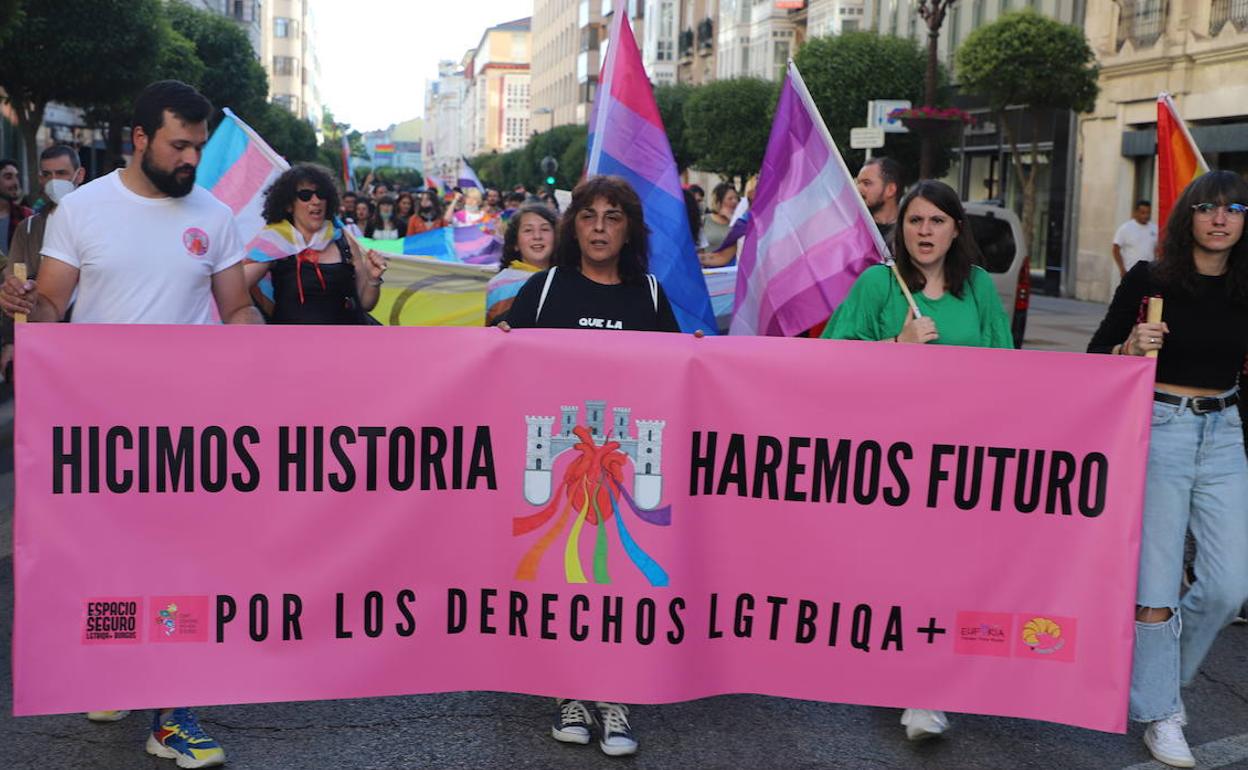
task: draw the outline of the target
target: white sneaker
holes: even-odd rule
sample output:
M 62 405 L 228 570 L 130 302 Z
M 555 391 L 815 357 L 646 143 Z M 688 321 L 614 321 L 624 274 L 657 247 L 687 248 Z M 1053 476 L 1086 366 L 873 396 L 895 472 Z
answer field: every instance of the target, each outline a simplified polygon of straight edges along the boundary
M 634 754 L 637 750 L 639 745 L 633 734 L 627 717 L 629 708 L 625 705 L 616 703 L 597 702 L 597 707 L 599 718 L 602 724 L 602 738 L 600 742 L 600 749 L 609 756 L 622 756 Z
M 1187 768 L 1195 767 L 1196 762 L 1183 733 L 1184 718 L 1181 713 L 1162 720 L 1150 723 L 1144 732 L 1143 739 L 1146 746 L 1157 761 L 1174 767 Z
M 933 738 L 941 735 L 949 729 L 950 723 L 944 711 L 910 708 L 904 710 L 901 719 L 901 724 L 906 727 L 906 735 L 909 740 L 918 741 Z
M 559 714 L 551 729 L 552 737 L 561 742 L 580 744 L 588 744 L 590 739 L 590 729 L 593 723 L 592 717 L 588 709 L 582 701 L 571 699 L 560 699 L 559 704 Z
M 100 711 L 88 711 L 85 715 L 88 720 L 95 722 L 114 722 L 123 719 L 131 712 L 127 710 L 102 710 Z

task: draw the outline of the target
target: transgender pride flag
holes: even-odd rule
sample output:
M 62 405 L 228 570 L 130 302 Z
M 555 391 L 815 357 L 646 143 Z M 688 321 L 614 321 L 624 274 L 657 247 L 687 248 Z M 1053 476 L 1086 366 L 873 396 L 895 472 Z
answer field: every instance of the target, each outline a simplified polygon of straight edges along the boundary
M 625 12 L 614 13 L 608 50 L 599 79 L 599 88 L 590 123 L 586 176 L 613 175 L 626 179 L 639 195 L 650 234 L 648 239 L 650 268 L 663 287 L 683 332 L 702 330 L 707 334 L 716 334 L 717 325 L 692 238 L 675 161 Z
M 261 215 L 264 192 L 280 174 L 290 167 L 288 162 L 280 156 L 249 126 L 235 115 L 229 108 L 224 108 L 225 116 L 205 146 L 197 172 L 197 183 L 231 208 L 242 243 L 249 243 L 265 225 Z
M 887 258 L 886 247 L 795 65 L 790 61 L 773 123 L 739 264 L 735 310 L 729 333 L 795 336 L 826 320 L 848 293 L 854 281 L 866 268 Z

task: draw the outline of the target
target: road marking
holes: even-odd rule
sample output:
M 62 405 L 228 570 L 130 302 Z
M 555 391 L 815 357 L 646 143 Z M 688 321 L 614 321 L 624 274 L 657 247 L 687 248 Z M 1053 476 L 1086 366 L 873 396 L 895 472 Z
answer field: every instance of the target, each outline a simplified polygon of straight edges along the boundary
M 1193 751 L 1198 767 L 1202 769 L 1225 767 L 1237 762 L 1248 760 L 1248 733 L 1231 736 L 1195 747 Z M 1156 770 L 1160 768 L 1169 768 L 1169 766 L 1154 760 L 1129 766 L 1122 770 Z

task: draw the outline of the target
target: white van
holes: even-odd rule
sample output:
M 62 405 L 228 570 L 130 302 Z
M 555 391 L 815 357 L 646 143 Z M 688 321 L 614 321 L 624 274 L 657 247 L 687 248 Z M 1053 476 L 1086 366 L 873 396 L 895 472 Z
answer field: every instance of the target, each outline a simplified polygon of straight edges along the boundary
M 1030 289 L 1030 270 L 1025 249 L 1021 247 L 1023 237 L 1020 221 L 1013 211 L 994 204 L 983 202 L 964 202 L 973 235 L 984 258 L 983 265 L 991 275 L 1006 314 L 1010 317 L 1015 347 L 1021 348 L 1025 331 Z

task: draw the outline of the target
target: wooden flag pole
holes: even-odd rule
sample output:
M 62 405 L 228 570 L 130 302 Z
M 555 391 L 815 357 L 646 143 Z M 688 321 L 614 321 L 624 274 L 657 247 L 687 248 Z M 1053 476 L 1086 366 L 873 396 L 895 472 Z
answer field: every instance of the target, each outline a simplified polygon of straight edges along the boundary
M 1163 302 L 1163 298 L 1159 296 L 1154 296 L 1148 298 L 1147 317 L 1147 323 L 1160 323 L 1162 320 Z M 1146 352 L 1146 356 L 1152 358 L 1157 358 L 1159 350 L 1151 350 Z
M 23 262 L 13 264 L 13 274 L 19 280 L 24 282 L 28 279 L 27 265 Z M 15 313 L 13 317 L 15 323 L 26 323 L 28 319 L 26 313 Z
M 887 263 L 891 270 L 913 314 L 914 318 L 920 318 L 922 315 L 917 306 L 911 292 L 898 271 L 895 260 L 890 259 Z

